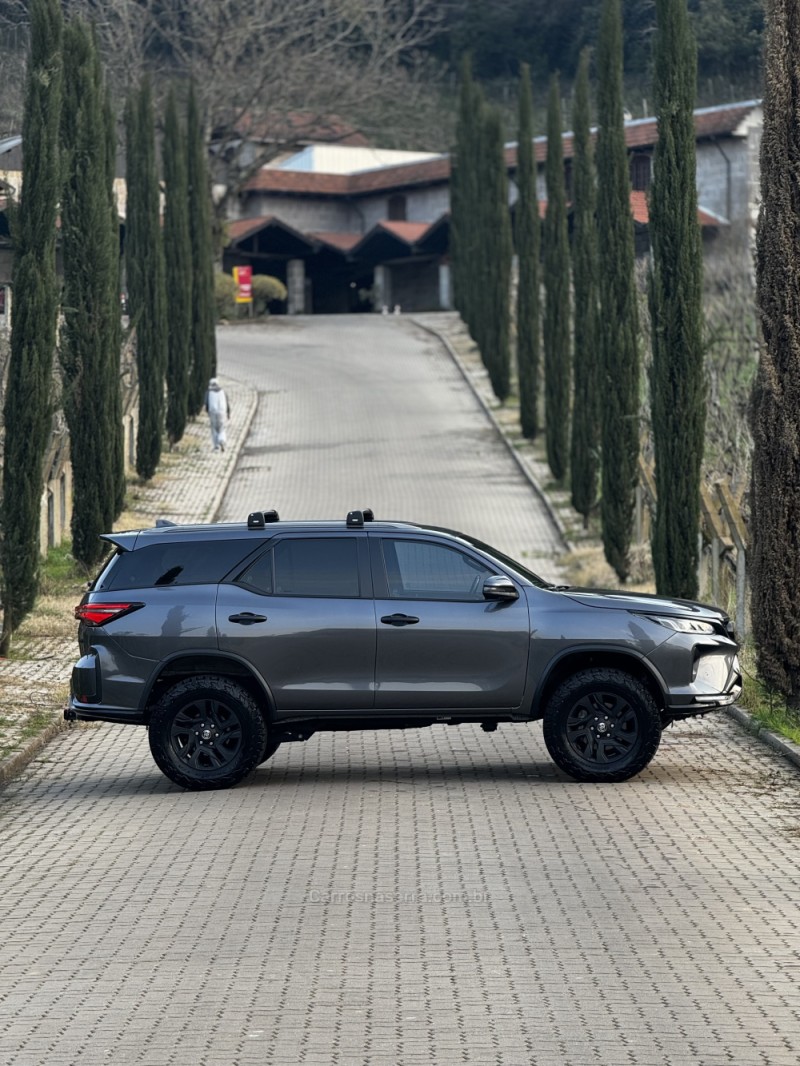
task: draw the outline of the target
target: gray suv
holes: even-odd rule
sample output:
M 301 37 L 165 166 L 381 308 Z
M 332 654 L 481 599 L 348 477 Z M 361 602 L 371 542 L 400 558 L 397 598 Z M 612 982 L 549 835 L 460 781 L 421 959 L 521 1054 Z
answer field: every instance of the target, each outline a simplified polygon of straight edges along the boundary
M 631 593 L 594 591 L 548 584 L 520 564 L 471 536 L 425 525 L 374 520 L 371 511 L 352 511 L 344 521 L 286 522 L 273 511 L 251 513 L 246 523 L 186 526 L 163 523 L 152 529 L 106 535 L 114 550 L 76 611 L 81 655 L 73 671 L 66 719 L 146 725 L 154 761 L 172 781 L 190 790 L 233 787 L 286 742 L 308 740 L 316 731 L 479 723 L 486 732 L 503 723 L 542 720 L 546 747 L 559 767 L 578 781 L 623 781 L 643 770 L 654 756 L 665 724 L 733 703 L 742 689 L 737 647 L 729 617 L 715 607 Z

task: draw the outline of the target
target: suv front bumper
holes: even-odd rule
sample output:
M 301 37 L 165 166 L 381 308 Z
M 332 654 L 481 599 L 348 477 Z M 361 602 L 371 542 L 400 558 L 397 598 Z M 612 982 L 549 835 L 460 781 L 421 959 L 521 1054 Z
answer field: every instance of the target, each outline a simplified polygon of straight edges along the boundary
M 688 683 L 668 685 L 667 711 L 671 717 L 676 718 L 695 716 L 732 705 L 738 700 L 742 691 L 742 674 L 736 645 L 724 638 L 715 645 L 711 644 L 698 645 L 693 650 L 691 673 Z

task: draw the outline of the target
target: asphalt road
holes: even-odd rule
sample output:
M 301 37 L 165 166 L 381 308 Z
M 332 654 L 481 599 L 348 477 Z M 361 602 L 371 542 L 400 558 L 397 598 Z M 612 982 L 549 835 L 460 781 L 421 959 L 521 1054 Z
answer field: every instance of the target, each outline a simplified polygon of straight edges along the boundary
M 669 729 L 649 770 L 622 786 L 581 785 L 569 781 L 549 762 L 538 725 L 502 727 L 491 735 L 471 727 L 318 736 L 283 748 L 241 787 L 225 793 L 190 794 L 174 788 L 152 765 L 143 730 L 106 726 L 62 734 L 0 797 L 0 1063 L 18 1066 L 137 1063 L 152 1066 L 267 1064 L 628 1066 L 795 1066 L 800 1059 L 800 874 L 800 774 L 720 715 Z M 361 319 L 307 321 L 222 333 L 220 371 L 257 382 L 263 394 L 251 438 L 223 504 L 223 518 L 238 518 L 256 507 L 275 506 L 289 517 L 323 517 L 370 505 L 380 514 L 462 526 L 547 566 L 557 545 L 544 517 L 446 356 L 406 322 Z

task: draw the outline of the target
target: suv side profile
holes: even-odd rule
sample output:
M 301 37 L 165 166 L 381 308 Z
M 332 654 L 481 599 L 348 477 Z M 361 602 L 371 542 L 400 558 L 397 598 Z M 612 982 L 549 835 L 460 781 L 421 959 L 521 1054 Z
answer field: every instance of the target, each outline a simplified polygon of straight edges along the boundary
M 549 584 L 520 564 L 469 535 L 426 525 L 375 520 L 369 511 L 350 511 L 345 521 L 280 521 L 275 511 L 252 513 L 246 523 L 183 526 L 164 523 L 153 528 L 105 535 L 114 550 L 78 607 L 80 658 L 74 668 L 66 719 L 146 725 L 154 761 L 173 782 L 189 790 L 235 786 L 284 743 L 308 740 L 316 731 L 479 723 L 486 732 L 503 723 L 543 721 L 544 741 L 555 763 L 570 776 L 581 781 L 622 782 L 643 770 L 655 755 L 664 725 L 733 703 L 742 691 L 738 652 L 730 619 L 717 607 L 633 593 L 587 590 Z

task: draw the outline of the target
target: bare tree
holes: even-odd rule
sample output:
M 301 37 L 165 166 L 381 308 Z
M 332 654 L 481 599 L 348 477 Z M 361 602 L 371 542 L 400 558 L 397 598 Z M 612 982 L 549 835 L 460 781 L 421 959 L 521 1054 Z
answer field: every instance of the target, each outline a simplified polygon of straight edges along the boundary
M 422 48 L 439 32 L 444 5 L 436 0 L 255 0 L 246 6 L 235 0 L 67 0 L 67 15 L 79 14 L 95 23 L 108 70 L 120 98 L 148 72 L 158 93 L 170 82 L 194 79 L 209 141 L 221 166 L 217 178 L 226 186 L 226 199 L 236 195 L 251 175 L 288 145 L 306 139 L 335 113 L 356 117 L 371 134 L 388 143 L 407 132 L 419 110 L 429 111 L 434 70 Z M 25 26 L 27 0 L 8 0 L 0 6 L 0 17 Z

